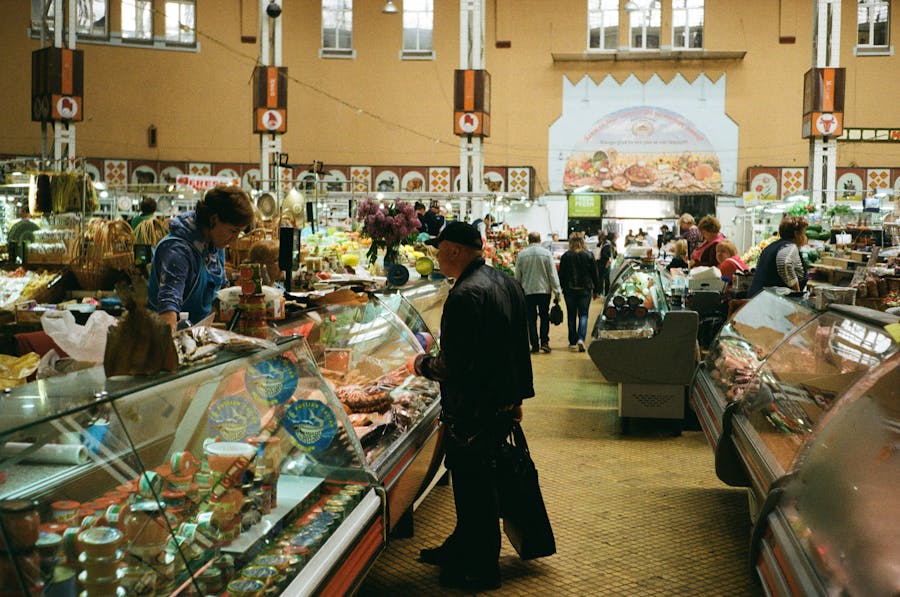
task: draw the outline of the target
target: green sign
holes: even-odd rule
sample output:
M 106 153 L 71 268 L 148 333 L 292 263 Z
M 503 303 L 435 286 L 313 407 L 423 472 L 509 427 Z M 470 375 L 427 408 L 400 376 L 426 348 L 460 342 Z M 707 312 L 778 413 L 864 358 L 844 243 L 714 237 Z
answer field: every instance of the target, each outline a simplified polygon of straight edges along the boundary
M 580 193 L 568 195 L 568 218 L 589 217 L 598 218 L 602 216 L 601 205 L 601 195 L 592 193 Z

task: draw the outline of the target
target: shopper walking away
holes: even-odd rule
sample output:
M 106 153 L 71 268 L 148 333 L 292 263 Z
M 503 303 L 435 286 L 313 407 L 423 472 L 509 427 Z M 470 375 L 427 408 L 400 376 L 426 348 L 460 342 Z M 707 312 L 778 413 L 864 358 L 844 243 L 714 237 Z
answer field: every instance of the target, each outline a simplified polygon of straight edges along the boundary
M 524 290 L 527 309 L 528 329 L 532 353 L 544 352 L 550 354 L 549 337 L 549 309 L 552 292 L 557 302 L 560 298 L 561 290 L 557 272 L 551 252 L 541 246 L 541 234 L 533 231 L 528 234 L 528 246 L 517 254 L 515 265 L 515 277 L 521 284 Z
M 616 244 L 617 238 L 617 233 L 613 232 L 609 232 L 601 245 L 598 261 L 598 272 L 600 287 L 600 294 L 605 297 L 610 292 L 610 284 L 611 264 L 617 255 Z
M 445 216 L 440 213 L 440 202 L 437 200 L 431 200 L 429 211 L 425 213 L 421 220 L 424 225 L 424 231 L 435 238 L 444 226 L 445 222 Z
M 249 196 L 240 187 L 220 185 L 210 190 L 197 203 L 195 209 L 173 217 L 170 221 L 170 232 L 155 248 L 148 284 L 148 308 L 158 313 L 160 318 L 175 329 L 180 312 L 189 312 L 189 321 L 197 323 L 210 314 L 215 293 L 226 283 L 224 248 L 234 241 L 242 230 L 253 222 L 254 215 Z
M 441 418 L 445 426 L 444 446 L 446 467 L 450 470 L 457 518 L 455 529 L 440 547 L 420 550 L 420 561 L 441 566 L 440 581 L 442 585 L 474 591 L 494 589 L 501 586 L 499 567 L 500 537 L 497 473 L 493 463 L 500 442 L 522 416 L 521 402 L 534 395 L 526 319 L 526 304 L 522 287 L 510 276 L 486 264 L 481 256 L 482 240 L 476 228 L 465 222 L 450 222 L 438 237 L 425 242 L 437 247 L 442 274 L 457 279 L 445 301 L 441 322 L 441 351 L 436 357 L 422 352 L 411 360 L 408 367 L 417 374 L 441 383 Z
M 809 223 L 806 219 L 798 216 L 787 216 L 781 222 L 778 228 L 780 239 L 764 248 L 758 259 L 755 273 L 746 297 L 751 298 L 767 287 L 786 287 L 795 292 L 801 292 L 806 286 L 806 268 L 799 251 L 799 247 L 807 243 L 806 229 Z
M 566 304 L 567 315 L 569 350 L 574 351 L 584 352 L 587 329 L 588 312 L 592 298 L 596 296 L 599 283 L 595 261 L 592 254 L 587 251 L 583 237 L 578 233 L 573 232 L 569 238 L 569 248 L 560 258 L 559 278 Z

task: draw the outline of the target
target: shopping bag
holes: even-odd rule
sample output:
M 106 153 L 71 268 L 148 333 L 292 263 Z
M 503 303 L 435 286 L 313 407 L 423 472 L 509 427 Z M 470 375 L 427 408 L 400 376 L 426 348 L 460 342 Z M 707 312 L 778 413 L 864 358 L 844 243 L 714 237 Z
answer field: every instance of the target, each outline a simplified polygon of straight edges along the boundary
M 554 325 L 560 325 L 563 320 L 563 312 L 559 304 L 559 300 L 555 299 L 553 306 L 550 308 L 549 315 L 549 321 Z
M 556 552 L 555 540 L 540 489 L 537 471 L 530 455 L 524 433 L 519 424 L 515 423 L 508 438 L 501 444 L 497 459 L 497 482 L 499 503 L 504 532 L 520 557 L 525 560 L 549 556 Z

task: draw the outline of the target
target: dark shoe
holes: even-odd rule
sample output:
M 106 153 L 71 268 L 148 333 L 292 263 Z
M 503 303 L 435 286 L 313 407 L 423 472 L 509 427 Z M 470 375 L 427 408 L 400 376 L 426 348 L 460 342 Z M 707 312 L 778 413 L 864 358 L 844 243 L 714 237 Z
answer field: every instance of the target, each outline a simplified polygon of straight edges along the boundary
M 493 590 L 501 588 L 501 580 L 499 570 L 491 573 L 477 575 L 463 572 L 455 568 L 442 568 L 439 578 L 439 584 L 444 587 L 449 588 L 457 588 L 474 592 Z
M 535 354 L 539 353 L 540 349 L 536 348 L 534 348 L 529 351 L 533 354 Z
M 431 565 L 442 565 L 446 555 L 444 546 L 440 546 L 440 547 L 420 549 L 419 561 Z
M 540 350 L 545 353 L 550 353 L 551 351 L 550 345 L 545 343 L 541 345 Z

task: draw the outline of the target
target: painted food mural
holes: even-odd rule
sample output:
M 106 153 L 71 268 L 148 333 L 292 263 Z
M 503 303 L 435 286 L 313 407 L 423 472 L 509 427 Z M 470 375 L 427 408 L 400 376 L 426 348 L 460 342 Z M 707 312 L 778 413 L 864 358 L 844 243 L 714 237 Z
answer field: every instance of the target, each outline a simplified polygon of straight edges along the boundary
M 704 133 L 679 114 L 658 107 L 640 107 L 621 110 L 606 116 L 587 132 L 581 144 L 567 158 L 564 175 L 564 186 L 567 190 L 589 185 L 591 191 L 622 192 L 713 192 L 721 190 L 722 182 L 719 160 L 711 142 Z

